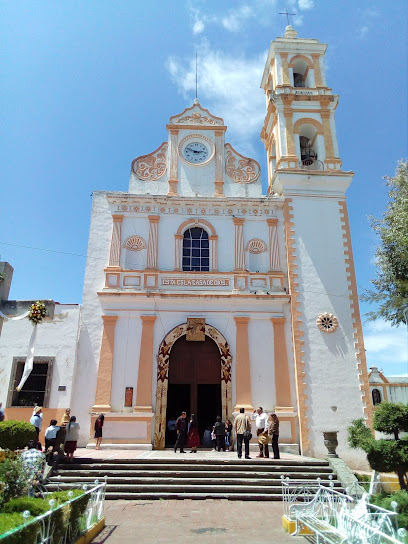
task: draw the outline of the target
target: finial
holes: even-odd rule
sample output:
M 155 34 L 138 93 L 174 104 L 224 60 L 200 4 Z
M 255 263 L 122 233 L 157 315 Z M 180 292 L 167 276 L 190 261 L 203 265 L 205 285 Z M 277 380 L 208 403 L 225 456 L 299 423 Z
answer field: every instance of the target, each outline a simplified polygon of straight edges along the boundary
M 195 105 L 199 104 L 199 101 L 197 97 L 196 99 L 195 97 L 194 102 Z
M 285 38 L 297 38 L 297 33 L 291 25 L 288 25 L 285 30 Z
M 286 15 L 287 19 L 287 23 L 289 27 L 290 26 L 289 17 L 290 16 L 294 16 L 297 14 L 293 13 L 289 13 L 287 7 L 285 11 L 286 12 L 279 12 L 279 14 Z

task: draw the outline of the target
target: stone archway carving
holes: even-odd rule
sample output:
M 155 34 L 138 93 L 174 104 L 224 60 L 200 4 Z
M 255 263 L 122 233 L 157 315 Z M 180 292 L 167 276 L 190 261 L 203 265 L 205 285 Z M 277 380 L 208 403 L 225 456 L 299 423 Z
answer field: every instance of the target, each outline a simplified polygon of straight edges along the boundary
M 170 353 L 173 345 L 180 337 L 186 334 L 187 328 L 187 323 L 184 323 L 171 330 L 162 341 L 159 348 L 157 359 L 158 364 L 157 373 L 157 384 L 156 399 L 155 420 L 154 449 L 164 449 L 165 444 L 166 419 L 169 363 Z M 232 360 L 229 345 L 224 336 L 215 328 L 206 324 L 205 327 L 205 334 L 215 341 L 220 351 L 221 366 L 222 417 L 225 420 L 232 415 L 232 399 L 231 372 Z

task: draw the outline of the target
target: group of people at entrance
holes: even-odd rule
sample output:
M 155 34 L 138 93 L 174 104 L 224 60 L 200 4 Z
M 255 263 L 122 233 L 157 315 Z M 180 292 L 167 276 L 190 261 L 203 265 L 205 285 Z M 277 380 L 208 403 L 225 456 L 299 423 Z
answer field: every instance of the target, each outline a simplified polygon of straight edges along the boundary
M 227 426 L 220 416 L 217 416 L 212 435 L 215 439 L 214 449 L 220 451 L 225 451 L 227 447 L 232 451 L 232 428 L 235 432 L 238 459 L 242 457 L 242 447 L 244 443 L 245 458 L 250 460 L 249 451 L 249 443 L 252 437 L 252 424 L 249 416 L 245 414 L 245 409 L 241 408 L 239 413 L 235 419 L 233 425 L 228 419 Z M 272 442 L 273 459 L 280 459 L 278 443 L 279 435 L 279 420 L 275 413 L 269 415 L 263 411 L 263 407 L 259 407 L 254 411 L 259 451 L 257 457 L 262 458 L 262 457 L 269 458 L 269 442 Z M 193 413 L 188 421 L 186 411 L 183 411 L 178 419 L 173 423 L 177 436 L 174 448 L 175 453 L 179 449 L 181 453 L 185 453 L 184 447 L 190 448 L 192 453 L 196 453 L 201 442 L 199 432 L 197 420 Z

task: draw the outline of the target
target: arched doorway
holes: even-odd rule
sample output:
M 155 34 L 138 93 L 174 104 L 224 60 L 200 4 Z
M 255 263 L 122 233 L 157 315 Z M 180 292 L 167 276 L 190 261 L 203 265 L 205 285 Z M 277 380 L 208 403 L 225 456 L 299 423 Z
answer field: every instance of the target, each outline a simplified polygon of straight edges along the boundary
M 167 422 L 172 416 L 178 417 L 183 410 L 189 415 L 194 412 L 198 420 L 200 436 L 202 436 L 205 429 L 214 424 L 217 415 L 222 414 L 221 395 L 221 356 L 217 345 L 209 336 L 205 336 L 205 341 L 201 342 L 187 341 L 185 334 L 175 342 L 172 348 L 169 359 L 169 369 L 166 420 Z M 167 438 L 166 445 L 170 446 L 174 445 Z
M 189 389 L 185 387 L 179 387 L 179 394 L 183 395 L 182 403 L 189 402 L 190 410 L 203 411 L 203 425 L 207 417 L 212 418 L 210 405 L 217 396 L 221 398 L 221 414 L 224 420 L 232 415 L 231 368 L 232 360 L 228 343 L 222 334 L 215 328 L 206 324 L 205 328 L 206 342 L 185 342 L 185 336 L 188 324 L 184 323 L 170 331 L 163 340 L 159 348 L 156 400 L 154 445 L 155 449 L 163 449 L 165 445 L 166 419 L 168 400 L 171 407 L 177 408 L 173 399 L 176 398 L 176 385 L 183 386 L 189 385 Z M 170 364 L 174 364 L 174 370 L 170 371 Z M 218 368 L 219 375 L 218 380 L 215 374 Z M 208 385 L 207 396 L 204 385 Z M 199 354 L 201 345 L 203 356 Z M 209 383 L 203 380 L 212 379 Z M 209 366 L 208 371 L 203 367 Z M 192 344 L 196 346 L 189 346 L 185 344 Z M 219 350 L 217 355 L 215 347 Z M 176 413 L 168 415 L 180 415 Z M 182 339 L 179 344 L 178 339 Z M 204 366 L 202 361 L 206 361 Z M 207 357 L 209 361 L 207 366 Z

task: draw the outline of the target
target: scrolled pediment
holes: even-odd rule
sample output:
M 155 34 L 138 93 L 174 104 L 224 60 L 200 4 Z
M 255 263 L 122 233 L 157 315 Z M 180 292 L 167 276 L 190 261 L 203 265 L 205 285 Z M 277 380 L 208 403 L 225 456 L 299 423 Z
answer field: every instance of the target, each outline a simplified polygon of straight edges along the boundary
M 186 109 L 181 113 L 177 115 L 170 117 L 169 124 L 172 125 L 211 126 L 215 127 L 218 126 L 223 126 L 224 122 L 222 118 L 213 115 L 206 109 L 202 108 L 198 102 L 191 107 Z
M 225 170 L 227 175 L 236 183 L 251 183 L 257 180 L 260 175 L 260 165 L 256 160 L 245 157 L 235 151 L 233 147 L 228 142 L 225 146 Z
M 163 176 L 167 169 L 167 158 L 168 142 L 163 142 L 155 151 L 147 155 L 137 157 L 132 163 L 132 170 L 138 178 L 144 181 L 156 181 Z

